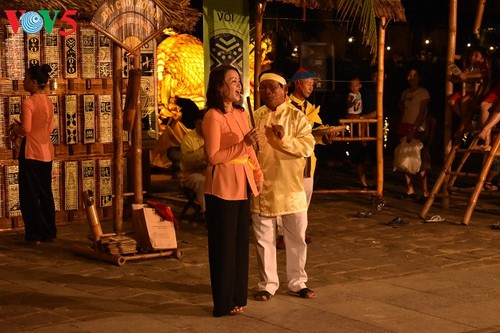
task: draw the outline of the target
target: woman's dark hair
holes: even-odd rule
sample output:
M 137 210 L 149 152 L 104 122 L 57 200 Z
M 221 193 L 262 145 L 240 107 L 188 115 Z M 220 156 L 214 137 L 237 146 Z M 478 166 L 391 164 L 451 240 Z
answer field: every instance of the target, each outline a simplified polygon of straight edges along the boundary
M 28 68 L 28 73 L 30 78 L 36 81 L 38 85 L 40 88 L 44 88 L 49 78 L 49 74 L 52 70 L 52 69 L 49 64 L 46 64 L 42 65 L 33 65 Z
M 182 116 L 181 120 L 184 125 L 188 128 L 191 129 L 195 128 L 196 114 L 200 112 L 201 114 L 201 112 L 195 103 L 190 99 L 178 97 L 176 97 L 175 100 L 175 104 L 176 104 L 181 108 Z
M 213 108 L 219 109 L 221 112 L 226 113 L 224 106 L 223 97 L 220 90 L 224 84 L 224 80 L 225 76 L 228 71 L 233 70 L 237 72 L 239 76 L 241 82 L 241 75 L 237 69 L 229 65 L 221 65 L 212 70 L 210 73 L 207 91 L 206 98 L 206 110 Z M 237 103 L 233 103 L 233 108 L 243 110 L 243 107 Z

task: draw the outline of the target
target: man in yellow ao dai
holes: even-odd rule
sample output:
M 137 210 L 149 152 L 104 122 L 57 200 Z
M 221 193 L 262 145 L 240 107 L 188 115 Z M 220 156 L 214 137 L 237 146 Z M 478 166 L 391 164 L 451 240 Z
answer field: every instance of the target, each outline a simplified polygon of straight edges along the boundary
M 255 111 L 256 128 L 259 134 L 259 150 L 257 155 L 264 175 L 264 182 L 262 192 L 252 201 L 252 223 L 256 239 L 260 278 L 258 285 L 258 292 L 254 295 L 255 300 L 263 301 L 268 300 L 277 290 L 279 286 L 276 253 L 276 217 L 282 217 L 284 236 L 287 245 L 286 250 L 288 290 L 290 294 L 304 298 L 315 298 L 315 293 L 306 287 L 307 277 L 305 270 L 307 254 L 307 246 L 305 240 L 305 234 L 307 226 L 307 211 L 308 205 L 305 192 L 303 175 L 307 157 L 312 156 L 315 140 L 311 133 L 312 129 L 306 115 L 286 101 L 287 89 L 286 79 L 275 73 L 263 73 L 260 79 L 260 91 L 262 100 L 265 105 Z

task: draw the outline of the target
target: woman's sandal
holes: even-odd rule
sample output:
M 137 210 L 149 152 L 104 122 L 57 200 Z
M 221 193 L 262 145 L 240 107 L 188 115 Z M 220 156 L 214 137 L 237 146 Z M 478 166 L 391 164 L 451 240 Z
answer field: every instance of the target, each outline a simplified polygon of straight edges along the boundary
M 365 211 L 361 211 L 356 214 L 356 217 L 359 218 L 366 218 L 371 216 L 374 215 L 374 212 L 370 210 L 363 210 Z
M 229 315 L 234 316 L 240 314 L 244 313 L 243 312 L 243 307 L 239 307 L 237 306 L 232 310 L 230 311 Z
M 287 292 L 291 295 L 306 299 L 311 299 L 316 297 L 316 293 L 308 288 L 304 288 L 296 292 L 290 290 Z
M 429 219 L 423 220 L 427 223 L 438 222 L 443 222 L 446 220 L 439 215 L 435 215 L 433 216 Z
M 415 193 L 407 194 L 409 193 L 404 193 L 400 195 L 400 199 L 414 199 L 415 197 Z
M 254 300 L 259 301 L 267 301 L 271 299 L 272 295 L 272 294 L 265 290 L 259 290 L 261 291 L 257 291 L 254 295 Z
M 408 221 L 406 219 L 398 217 L 396 217 L 386 223 L 386 225 L 395 227 L 404 225 L 408 224 Z
M 498 223 L 497 223 L 493 225 L 490 226 L 490 229 L 493 230 L 500 230 L 500 222 Z

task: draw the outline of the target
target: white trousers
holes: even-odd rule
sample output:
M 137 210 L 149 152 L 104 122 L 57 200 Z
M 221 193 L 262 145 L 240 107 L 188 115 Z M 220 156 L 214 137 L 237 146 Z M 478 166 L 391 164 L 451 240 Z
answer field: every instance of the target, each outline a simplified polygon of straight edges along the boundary
M 311 200 L 313 192 L 313 188 L 314 182 L 313 176 L 308 178 L 304 178 L 304 190 L 305 190 L 308 207 L 309 207 Z M 279 236 L 283 236 L 282 218 L 279 215 L 277 218 L 277 235 Z
M 192 173 L 182 179 L 181 184 L 182 186 L 193 190 L 196 194 L 196 199 L 197 203 L 201 206 L 201 211 L 204 212 L 206 211 L 206 207 L 204 194 L 205 182 L 205 175 L 198 173 Z
M 305 241 L 305 234 L 308 222 L 307 217 L 307 211 L 281 216 L 283 224 L 283 232 L 286 245 L 286 265 L 287 283 L 288 289 L 295 292 L 306 287 L 307 275 L 305 268 L 307 256 L 307 245 Z M 252 214 L 252 223 L 256 239 L 257 256 L 260 279 L 258 286 L 258 290 L 265 290 L 274 295 L 279 287 L 279 281 L 277 264 L 276 237 L 276 217 L 263 217 L 258 214 Z

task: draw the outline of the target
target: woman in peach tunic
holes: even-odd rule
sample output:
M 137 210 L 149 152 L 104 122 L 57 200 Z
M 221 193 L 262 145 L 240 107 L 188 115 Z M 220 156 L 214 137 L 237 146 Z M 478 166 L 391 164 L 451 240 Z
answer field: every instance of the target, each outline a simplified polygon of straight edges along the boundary
M 55 208 L 51 185 L 52 175 L 52 161 L 54 157 L 54 148 L 50 138 L 50 135 L 54 128 L 54 106 L 44 91 L 51 69 L 48 64 L 31 66 L 27 71 L 23 83 L 24 89 L 30 93 L 30 97 L 23 101 L 21 113 L 21 123 L 16 132 L 22 139 L 19 155 L 19 189 L 21 212 L 25 227 L 25 241 L 38 245 L 40 241 L 45 242 L 53 241 L 56 237 L 57 233 L 55 221 Z
M 249 127 L 249 113 L 239 105 L 242 91 L 241 77 L 236 69 L 230 66 L 219 66 L 210 73 L 207 93 L 206 112 L 202 126 L 208 163 L 205 187 L 206 215 L 208 231 L 208 240 L 211 283 L 214 307 L 213 316 L 235 315 L 243 312 L 243 307 L 247 304 L 250 208 L 250 195 L 257 196 L 262 188 L 263 176 L 252 145 L 258 141 L 257 132 Z

